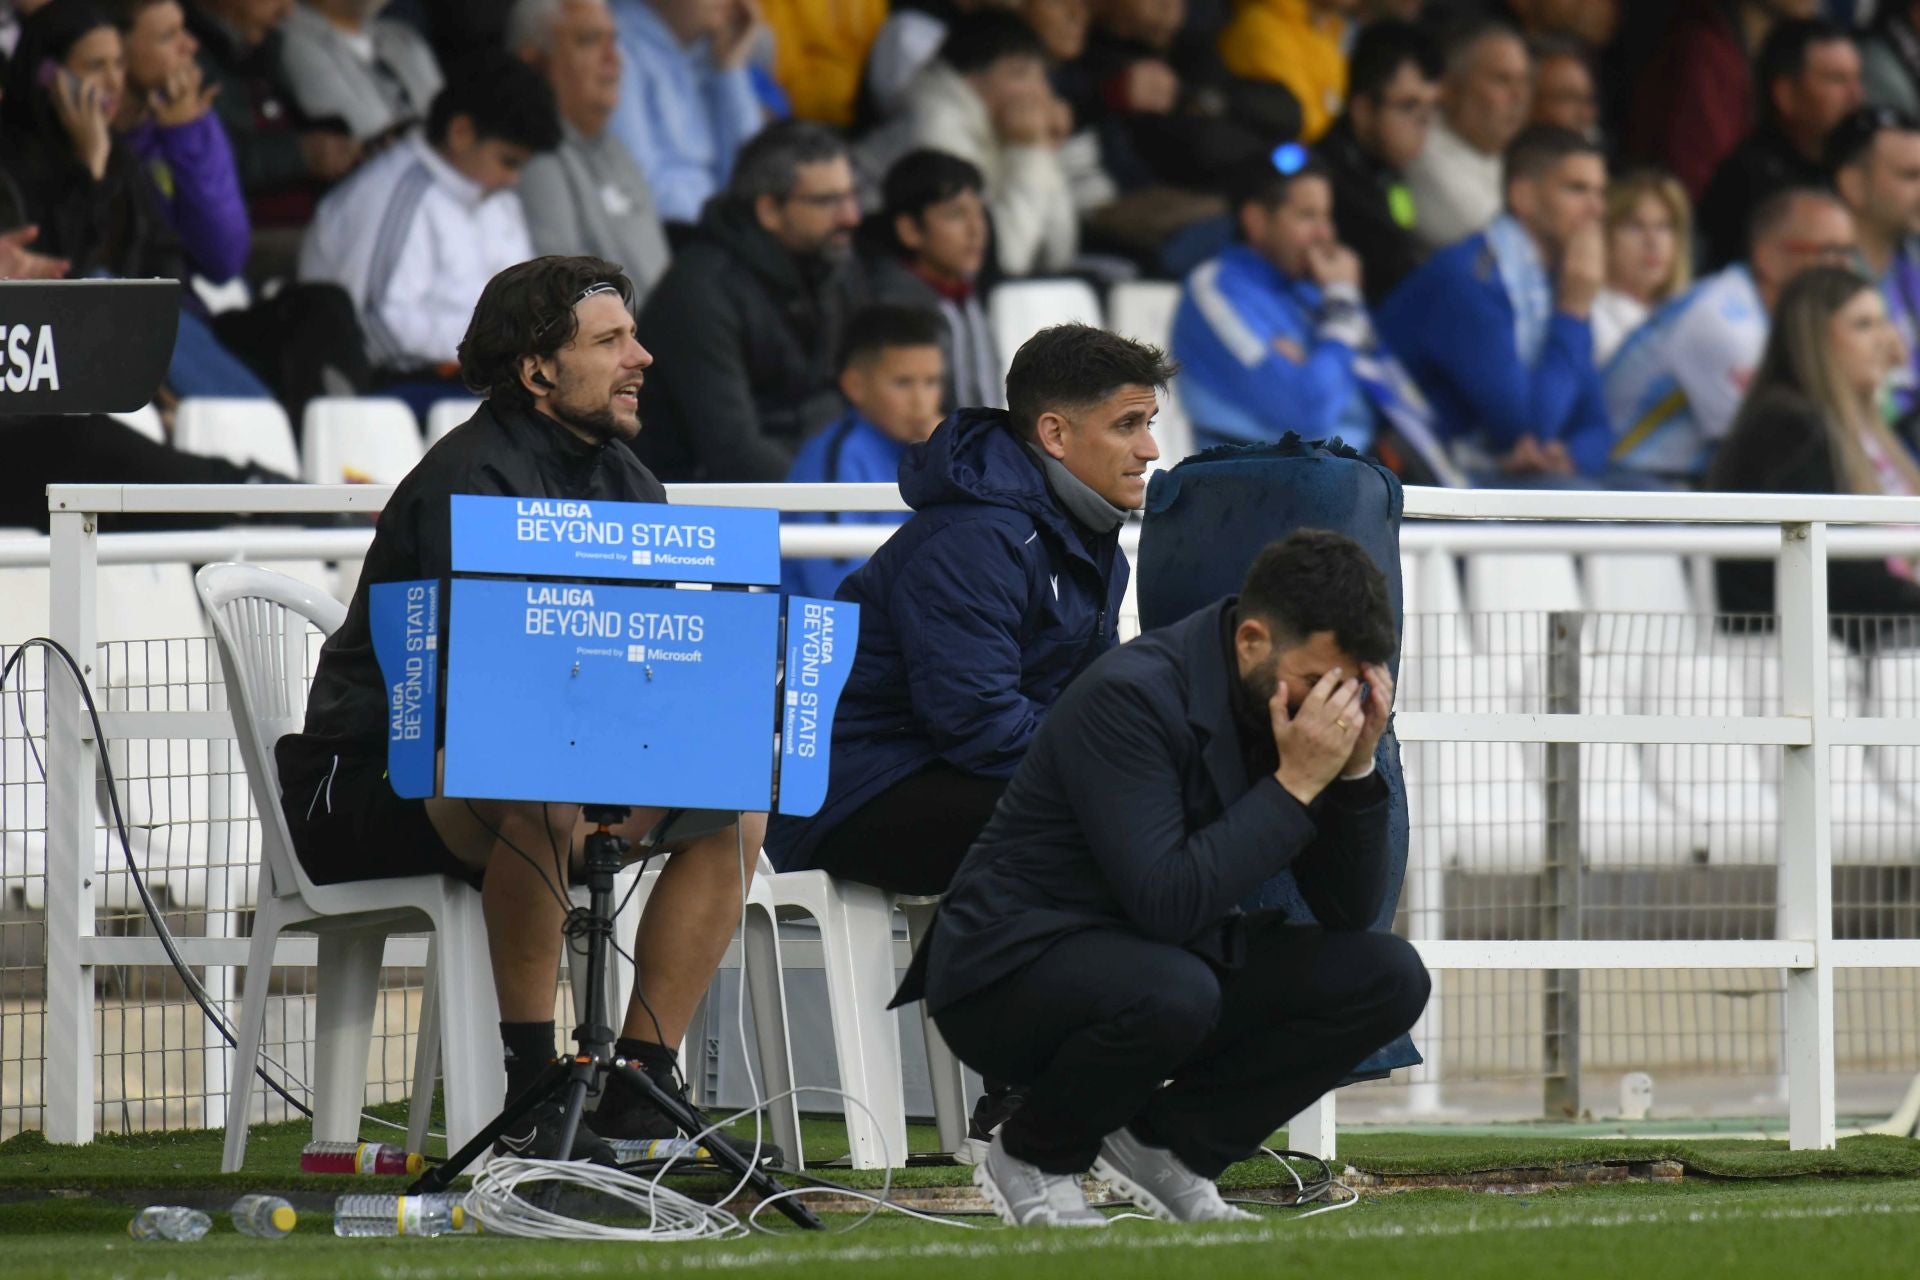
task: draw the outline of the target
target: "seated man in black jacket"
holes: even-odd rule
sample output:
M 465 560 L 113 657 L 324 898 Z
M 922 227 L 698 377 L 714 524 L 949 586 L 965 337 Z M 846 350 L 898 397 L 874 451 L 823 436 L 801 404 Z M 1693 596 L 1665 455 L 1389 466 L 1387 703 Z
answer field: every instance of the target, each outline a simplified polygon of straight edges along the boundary
M 639 432 L 638 391 L 652 359 L 634 338 L 630 283 L 617 265 L 590 257 L 544 257 L 506 268 L 486 284 L 459 350 L 463 380 L 487 400 L 402 479 L 384 509 L 344 623 L 322 646 L 302 732 L 286 735 L 274 747 L 293 851 L 316 884 L 438 873 L 468 880 L 480 887 L 501 1023 L 508 1099 L 524 1091 L 554 1055 L 554 998 L 568 902 L 559 865 L 580 830 L 577 806 L 456 797 L 402 799 L 387 776 L 387 699 L 370 632 L 368 588 L 374 582 L 437 578 L 445 585 L 451 570 L 450 494 L 665 502 L 665 490 L 624 445 Z M 674 1089 L 676 1050 L 721 958 L 741 908 L 743 871 L 733 826 L 673 850 L 640 922 L 634 992 L 615 1052 Z M 675 1125 L 636 1089 L 615 1077 L 569 1153 L 560 1152 L 561 1107 L 549 1100 L 495 1146 L 519 1157 L 613 1160 L 605 1140 L 675 1137 Z M 663 814 L 638 808 L 619 834 L 641 839 Z M 745 849 L 757 850 L 764 831 L 764 814 L 739 817 Z
M 1387 19 L 1366 26 L 1352 49 L 1347 108 L 1315 147 L 1333 186 L 1335 226 L 1338 238 L 1362 259 L 1367 304 L 1377 307 L 1426 257 L 1425 245 L 1414 233 L 1416 210 L 1404 173 L 1425 148 L 1429 125 L 1437 111 L 1442 62 L 1438 44 L 1422 27 Z
M 847 145 L 824 127 L 799 120 L 769 125 L 740 149 L 726 190 L 708 201 L 692 242 L 677 253 L 639 312 L 639 337 L 662 363 L 643 394 L 649 429 L 636 445 L 643 462 L 667 481 L 760 482 L 785 480 L 799 445 L 845 411 L 837 383 L 839 347 L 847 318 L 868 300 L 864 278 L 852 258 L 852 234 L 861 218 Z
M 944 900 L 900 996 L 927 999 L 941 1033 L 961 1059 L 985 1074 L 1024 1085 L 1028 1100 L 1003 1125 L 974 1177 L 1005 1221 L 1018 1225 L 1100 1226 L 1077 1181 L 1089 1167 L 1156 1217 L 1182 1222 L 1248 1218 L 1222 1201 L 1213 1179 L 1417 1019 L 1430 989 L 1425 967 L 1405 940 L 1365 930 L 1387 889 L 1388 788 L 1374 772 L 1374 750 L 1391 714 L 1392 683 L 1385 664 L 1397 645 L 1384 579 L 1358 544 L 1339 534 L 1304 530 L 1262 551 L 1239 594 L 1105 655 L 1077 680 L 1051 713 Z M 1235 904 L 1289 866 L 1322 926 L 1291 925 L 1276 912 L 1241 915 Z

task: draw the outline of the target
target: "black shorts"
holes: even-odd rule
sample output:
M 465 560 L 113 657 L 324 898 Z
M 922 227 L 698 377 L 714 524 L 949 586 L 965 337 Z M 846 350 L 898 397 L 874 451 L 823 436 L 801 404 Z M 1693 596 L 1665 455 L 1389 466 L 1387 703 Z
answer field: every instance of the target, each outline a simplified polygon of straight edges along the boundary
M 296 856 L 316 885 L 442 873 L 479 887 L 484 871 L 459 861 L 445 845 L 428 817 L 425 800 L 399 798 L 388 779 L 385 759 L 378 756 L 322 756 L 327 767 L 317 774 L 305 771 L 300 779 L 283 781 L 282 805 Z

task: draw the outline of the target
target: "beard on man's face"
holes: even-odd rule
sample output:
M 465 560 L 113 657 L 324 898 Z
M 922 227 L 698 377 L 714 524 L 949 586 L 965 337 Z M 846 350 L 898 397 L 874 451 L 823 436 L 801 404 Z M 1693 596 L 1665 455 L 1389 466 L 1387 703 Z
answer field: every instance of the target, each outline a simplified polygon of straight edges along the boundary
M 1281 685 L 1279 659 L 1275 657 L 1241 677 L 1234 683 L 1240 714 L 1252 723 L 1266 723 L 1270 718 L 1269 704 Z
M 605 392 L 593 393 L 579 380 L 569 377 L 563 368 L 560 375 L 560 383 L 549 405 L 554 416 L 577 432 L 603 444 L 636 436 L 639 429 L 637 422 L 630 428 L 623 423 Z

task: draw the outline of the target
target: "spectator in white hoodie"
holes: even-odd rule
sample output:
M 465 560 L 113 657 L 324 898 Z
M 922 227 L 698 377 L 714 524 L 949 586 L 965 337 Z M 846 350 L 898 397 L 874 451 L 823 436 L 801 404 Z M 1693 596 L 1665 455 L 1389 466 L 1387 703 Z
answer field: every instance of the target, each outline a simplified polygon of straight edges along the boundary
M 465 62 L 432 103 L 425 132 L 412 134 L 365 165 L 321 202 L 301 253 L 300 278 L 338 283 L 351 295 L 368 340 L 371 363 L 391 376 L 436 379 L 450 387 L 458 349 L 481 291 L 495 273 L 533 256 L 525 215 L 513 189 L 530 158 L 557 147 L 561 132 L 552 91 L 544 78 L 523 61 L 500 51 Z
M 921 72 L 907 93 L 913 145 L 943 150 L 975 164 L 985 178 L 985 201 L 993 221 L 998 266 L 1009 277 L 1065 270 L 1079 252 L 1079 224 L 1068 174 L 1061 161 L 1060 146 L 1071 128 L 1071 111 L 1049 88 L 1044 48 L 1030 27 L 1012 14 L 982 11 L 953 23 L 938 59 Z

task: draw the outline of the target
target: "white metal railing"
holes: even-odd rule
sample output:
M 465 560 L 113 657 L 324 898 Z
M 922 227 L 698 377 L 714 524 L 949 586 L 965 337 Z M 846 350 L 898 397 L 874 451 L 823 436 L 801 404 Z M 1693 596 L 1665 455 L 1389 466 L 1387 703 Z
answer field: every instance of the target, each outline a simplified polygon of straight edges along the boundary
M 1761 716 L 1403 713 L 1395 721 L 1402 741 L 1596 742 L 1753 744 L 1780 748 L 1780 938 L 1767 940 L 1638 942 L 1419 940 L 1416 945 L 1433 969 L 1681 969 L 1778 968 L 1786 971 L 1786 1055 L 1790 1139 L 1794 1148 L 1831 1147 L 1835 1138 L 1833 977 L 1836 968 L 1920 968 L 1920 939 L 1833 941 L 1829 749 L 1837 744 L 1920 746 L 1920 726 L 1900 719 L 1833 716 L 1828 692 L 1827 558 L 1920 553 L 1920 499 L 1481 491 L 1409 489 L 1402 549 L 1437 553 L 1483 551 L 1656 552 L 1777 558 L 1781 666 L 1780 715 Z M 51 568 L 50 632 L 94 675 L 97 566 L 103 562 L 359 556 L 372 529 L 291 530 L 247 527 L 207 532 L 98 536 L 101 513 L 376 513 L 392 490 L 387 486 L 72 486 L 49 489 L 51 537 L 0 540 L 0 564 L 46 564 Z M 96 937 L 89 871 L 96 820 L 93 743 L 82 703 L 49 676 L 47 765 L 45 1133 L 52 1142 L 84 1142 L 93 1136 L 94 966 L 166 962 L 155 940 Z M 903 510 L 893 485 L 684 485 L 671 490 L 675 501 L 805 511 Z M 781 545 L 786 555 L 858 555 L 870 552 L 889 532 L 883 525 L 786 524 Z M 118 712 L 111 725 L 121 735 L 157 738 L 205 735 L 208 712 Z M 1294 1146 L 1332 1151 L 1331 1099 L 1296 1120 Z M 219 967 L 244 964 L 245 940 L 210 938 L 194 943 L 194 960 Z M 1137 548 L 1137 524 L 1124 534 L 1128 551 Z

